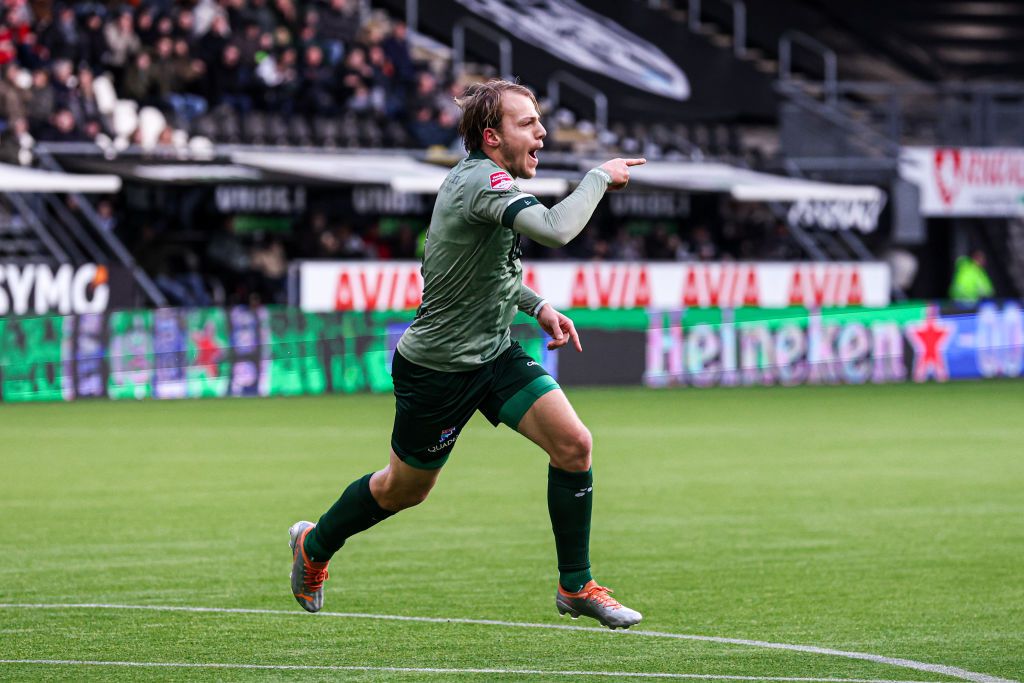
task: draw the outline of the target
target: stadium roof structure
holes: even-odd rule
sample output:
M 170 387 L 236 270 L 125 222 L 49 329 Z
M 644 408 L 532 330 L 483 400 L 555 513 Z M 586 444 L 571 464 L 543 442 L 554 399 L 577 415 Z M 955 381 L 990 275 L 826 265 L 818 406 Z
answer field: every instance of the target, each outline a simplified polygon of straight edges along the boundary
M 722 163 L 706 162 L 649 162 L 643 166 L 631 168 L 631 183 L 683 191 L 727 193 L 739 201 L 770 201 L 787 202 L 810 201 L 838 201 L 879 202 L 884 200 L 884 192 L 876 187 L 868 185 L 851 185 L 823 182 L 758 172 Z M 590 168 L 593 164 L 581 163 L 580 168 Z
M 460 155 L 444 155 L 431 162 L 410 152 L 334 151 L 310 150 L 226 149 L 212 156 L 166 158 L 128 155 L 112 160 L 94 156 L 67 157 L 66 161 L 74 169 L 103 175 L 62 175 L 88 183 L 97 182 L 102 189 L 81 191 L 110 192 L 111 182 L 130 181 L 165 184 L 206 184 L 278 182 L 323 185 L 372 185 L 388 187 L 397 192 L 435 195 L 452 165 Z M 739 201 L 812 202 L 851 202 L 880 203 L 885 201 L 885 192 L 875 186 L 831 183 L 759 172 L 719 162 L 681 161 L 653 161 L 631 170 L 632 185 L 686 192 L 726 193 Z M 602 163 L 604 159 L 552 158 L 554 165 L 535 178 L 518 182 L 523 190 L 540 196 L 557 197 L 565 195 L 580 175 L 572 167 L 584 171 Z M 42 174 L 46 172 L 12 167 L 23 172 Z
M 435 194 L 449 171 L 447 167 L 419 161 L 411 157 L 395 155 L 345 154 L 325 154 L 317 155 L 283 152 L 236 152 L 231 156 L 234 163 L 259 168 L 264 170 L 322 181 L 330 181 L 356 185 L 363 184 L 386 185 L 399 192 L 427 194 Z M 520 181 L 519 185 L 523 190 L 544 196 L 560 196 L 568 192 L 568 182 L 561 178 L 543 177 Z
M 120 190 L 122 183 L 121 178 L 115 175 L 74 174 L 30 168 L 7 164 L 0 164 L 0 187 L 4 193 L 50 193 L 54 192 L 89 193 L 114 193 Z

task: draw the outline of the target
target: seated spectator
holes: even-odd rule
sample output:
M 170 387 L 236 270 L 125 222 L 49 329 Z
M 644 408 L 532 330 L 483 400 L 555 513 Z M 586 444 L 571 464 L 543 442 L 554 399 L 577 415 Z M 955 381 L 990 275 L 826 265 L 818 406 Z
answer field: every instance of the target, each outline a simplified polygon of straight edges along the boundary
M 0 26 L 0 66 L 9 64 L 15 61 L 17 57 L 17 47 L 10 27 L 4 26 Z
M 234 109 L 240 114 L 247 114 L 252 108 L 252 90 L 254 83 L 254 75 L 247 65 L 243 65 L 240 60 L 240 53 L 238 47 L 229 43 L 224 49 L 220 62 L 207 79 L 208 91 L 208 98 L 212 104 L 221 105 L 226 105 Z
M 257 82 L 260 84 L 262 92 L 261 103 L 264 109 L 285 114 L 292 114 L 300 84 L 297 66 L 296 51 L 292 48 L 288 48 L 277 54 L 270 52 L 262 53 L 256 71 Z M 264 34 L 265 37 L 270 38 L 269 34 Z
M 103 18 L 97 10 L 92 7 L 86 15 L 84 26 L 81 32 L 82 41 L 80 53 L 78 60 L 88 65 L 91 69 L 96 70 L 102 68 L 108 48 L 104 30 Z
M 706 226 L 698 226 L 694 228 L 690 242 L 693 252 L 699 261 L 715 261 L 718 257 L 718 249 L 711 237 L 710 232 Z
M 101 120 L 101 115 L 94 90 L 94 76 L 92 71 L 88 66 L 83 66 L 78 73 L 77 85 L 71 93 L 69 107 L 77 121 L 96 120 Z
M 340 0 L 331 0 L 319 13 L 319 30 L 321 38 L 324 42 L 330 65 L 336 65 L 344 58 L 346 49 L 354 44 L 361 22 L 358 6 L 358 1 Z
M 260 53 L 264 54 L 273 47 L 271 34 L 260 33 L 259 26 L 253 23 L 246 23 L 243 27 L 241 36 L 237 37 L 235 41 L 239 48 L 241 62 L 249 64 L 258 64 Z M 268 39 L 268 44 L 264 45 L 263 40 L 264 36 Z
M 346 99 L 351 98 L 358 90 L 363 89 L 368 92 L 370 84 L 373 80 L 374 74 L 372 67 L 366 62 L 366 54 L 363 48 L 358 46 L 350 49 L 344 60 L 339 79 L 342 90 L 342 96 Z
M 171 96 L 180 93 L 182 85 L 174 59 L 174 42 L 171 36 L 167 35 L 158 38 L 152 62 L 151 71 L 153 79 L 154 96 L 149 104 L 162 108 L 166 108 L 170 102 Z
M 300 27 L 299 24 L 299 13 L 293 0 L 275 0 L 275 7 L 277 15 L 283 20 L 283 24 L 288 28 L 290 32 L 296 33 Z
M 113 73 L 115 80 L 119 81 L 123 78 L 125 71 L 135 56 L 141 49 L 141 43 L 138 35 L 135 31 L 132 13 L 126 9 L 119 14 L 114 21 L 108 22 L 104 28 L 104 36 L 107 46 L 107 51 L 104 58 L 105 65 L 109 67 Z
M 175 92 L 168 93 L 167 100 L 174 112 L 177 119 L 187 126 L 194 119 L 207 111 L 208 104 L 205 98 L 199 94 L 199 90 L 202 86 L 202 80 L 206 73 L 206 67 L 203 61 L 192 57 L 188 41 L 183 38 L 179 38 L 174 41 L 172 62 L 176 80 L 179 87 Z
M 26 117 L 27 111 L 26 107 L 29 97 L 29 90 L 25 87 L 32 84 L 31 76 L 15 63 L 10 63 L 3 67 L 0 79 L 0 118 L 8 122 Z
M 155 77 L 152 70 L 152 59 L 147 52 L 142 51 L 136 55 L 134 61 L 127 71 L 121 89 L 124 96 L 141 104 L 149 101 L 155 85 Z
M 381 46 L 388 59 L 394 67 L 394 75 L 399 86 L 406 87 L 415 80 L 415 66 L 412 58 L 408 41 L 407 26 L 403 21 L 396 21 L 392 24 L 390 34 L 382 41 Z
M 329 66 L 324 63 L 322 50 L 317 45 L 312 45 L 306 48 L 304 55 L 304 62 L 300 74 L 300 82 L 299 107 L 302 112 L 309 115 L 324 116 L 332 116 L 338 114 L 338 107 L 333 95 L 334 87 L 334 79 Z
M 40 132 L 39 140 L 55 142 L 80 142 L 89 140 L 83 130 L 79 128 L 72 113 L 69 109 L 59 109 L 51 116 L 49 125 Z
M 221 58 L 231 38 L 231 29 L 225 14 L 216 14 L 213 19 L 210 28 L 198 41 L 196 47 L 196 57 L 208 64 L 216 64 Z
M 267 0 L 249 0 L 247 7 L 243 11 L 242 20 L 246 22 L 253 23 L 259 26 L 262 32 L 273 32 L 278 23 L 276 17 Z
M 29 131 L 27 118 L 21 117 L 12 120 L 7 130 L 0 134 L 0 158 L 3 162 L 27 166 L 31 165 L 34 159 L 34 154 L 32 150 L 35 144 L 35 140 Z
M 435 113 L 431 108 L 425 106 L 416 111 L 414 120 L 409 127 L 409 131 L 417 145 L 424 147 L 438 146 L 449 147 L 457 136 L 457 123 L 448 112 Z
M 155 42 L 157 38 L 156 18 L 154 10 L 141 11 L 136 18 L 135 31 L 142 45 L 152 46 Z
M 82 38 L 78 28 L 73 5 L 61 5 L 57 10 L 56 19 L 41 30 L 40 37 L 41 44 L 48 49 L 50 60 L 66 60 L 74 62 L 80 58 L 82 51 Z
M 177 21 L 173 33 L 174 40 L 183 39 L 191 46 L 196 39 L 196 33 L 195 18 L 193 13 L 188 7 L 179 9 L 177 16 Z
M 39 69 L 32 73 L 32 84 L 26 104 L 26 110 L 30 127 L 34 129 L 47 123 L 51 114 L 55 110 L 56 100 L 54 89 L 50 83 L 50 76 L 47 69 Z
M 78 81 L 74 73 L 74 67 L 69 60 L 62 59 L 54 61 L 50 81 L 54 94 L 55 108 L 71 108 Z

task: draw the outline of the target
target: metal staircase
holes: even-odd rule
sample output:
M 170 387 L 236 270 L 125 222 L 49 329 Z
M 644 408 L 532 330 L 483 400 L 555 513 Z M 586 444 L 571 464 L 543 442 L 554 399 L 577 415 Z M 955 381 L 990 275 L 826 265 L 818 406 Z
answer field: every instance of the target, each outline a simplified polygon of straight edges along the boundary
M 103 228 L 100 218 L 88 197 L 80 193 L 33 192 L 27 193 L 0 190 L 0 261 L 13 264 L 80 265 L 88 263 L 123 266 L 131 275 L 145 300 L 138 302 L 159 307 L 167 305 L 166 298 L 150 277 L 138 265 L 123 243 L 110 231 Z M 61 171 L 59 164 L 43 148 L 37 150 L 42 167 L 48 170 Z

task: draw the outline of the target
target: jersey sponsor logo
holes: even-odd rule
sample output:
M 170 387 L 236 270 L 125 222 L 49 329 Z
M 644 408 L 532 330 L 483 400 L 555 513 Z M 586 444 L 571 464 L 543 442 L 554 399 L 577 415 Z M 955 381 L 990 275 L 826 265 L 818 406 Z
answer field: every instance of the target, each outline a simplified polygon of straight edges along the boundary
M 511 176 L 506 171 L 500 171 L 490 174 L 489 180 L 491 189 L 501 191 L 511 188 L 514 182 Z

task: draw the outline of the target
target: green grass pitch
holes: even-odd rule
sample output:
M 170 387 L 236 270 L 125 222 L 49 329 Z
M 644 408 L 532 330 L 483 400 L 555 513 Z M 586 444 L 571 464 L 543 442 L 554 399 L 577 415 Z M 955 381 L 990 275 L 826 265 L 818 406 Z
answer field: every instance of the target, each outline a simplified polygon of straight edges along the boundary
M 0 680 L 247 680 L 526 681 L 570 679 L 554 672 L 622 672 L 730 676 L 952 681 L 956 676 L 827 654 L 621 632 L 556 630 L 513 625 L 405 621 L 304 613 L 289 594 L 287 527 L 298 519 L 316 519 L 350 481 L 384 464 L 392 417 L 391 396 L 363 396 L 296 399 L 22 405 L 0 407 L 0 658 L 18 660 L 365 667 L 369 669 L 135 668 L 107 665 L 0 663 Z M 915 386 L 567 391 L 595 438 L 595 512 L 592 554 L 596 577 L 645 615 L 642 630 L 816 646 L 942 665 L 1012 680 L 1024 677 L 1024 383 L 990 382 Z M 554 550 L 545 504 L 547 460 L 531 443 L 477 417 L 463 434 L 429 501 L 351 540 L 332 564 L 324 612 L 585 625 L 556 616 Z M 251 613 L 18 607 L 26 603 L 148 605 L 275 610 Z

